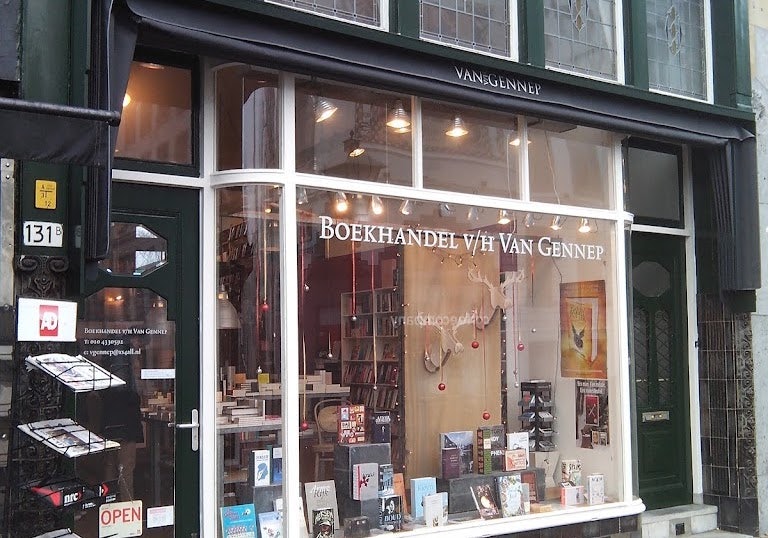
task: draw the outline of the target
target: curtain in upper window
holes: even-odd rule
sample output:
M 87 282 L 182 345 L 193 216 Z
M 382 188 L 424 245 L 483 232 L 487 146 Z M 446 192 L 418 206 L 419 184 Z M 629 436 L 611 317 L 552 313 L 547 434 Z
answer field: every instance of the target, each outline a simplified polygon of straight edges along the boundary
M 616 26 L 616 6 L 614 0 L 544 0 L 545 66 L 613 80 L 617 79 Z
M 706 99 L 706 55 L 704 6 L 702 0 L 646 0 L 647 20 L 647 41 L 649 65 L 649 88 L 701 99 Z

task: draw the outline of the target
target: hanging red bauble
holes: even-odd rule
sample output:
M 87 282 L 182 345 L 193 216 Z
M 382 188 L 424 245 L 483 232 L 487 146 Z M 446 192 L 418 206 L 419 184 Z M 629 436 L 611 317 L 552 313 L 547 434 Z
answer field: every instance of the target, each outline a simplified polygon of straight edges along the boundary
M 492 417 L 491 416 L 490 412 L 486 411 L 482 413 L 482 418 L 487 421 L 488 420 Z
M 266 312 L 267 311 L 269 310 L 269 306 L 267 302 L 263 302 L 260 307 L 262 311 Z
M 474 350 L 475 349 L 479 348 L 480 343 L 476 340 L 474 340 L 471 342 L 471 346 Z
M 517 350 L 520 351 L 524 351 L 525 347 L 524 343 L 520 342 L 518 342 L 517 346 Z
M 438 384 L 438 390 L 443 391 L 447 388 L 446 387 L 445 383 L 442 383 L 442 382 Z
M 300 430 L 303 431 L 307 431 L 309 428 L 309 423 L 305 420 L 303 420 L 300 424 Z

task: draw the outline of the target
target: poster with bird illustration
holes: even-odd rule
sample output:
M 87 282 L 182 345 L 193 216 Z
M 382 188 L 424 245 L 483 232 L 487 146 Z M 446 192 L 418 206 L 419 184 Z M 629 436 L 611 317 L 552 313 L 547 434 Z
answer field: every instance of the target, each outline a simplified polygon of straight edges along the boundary
M 565 377 L 580 377 L 596 379 L 607 379 L 606 352 L 606 309 L 605 280 L 564 283 L 560 286 L 561 375 Z

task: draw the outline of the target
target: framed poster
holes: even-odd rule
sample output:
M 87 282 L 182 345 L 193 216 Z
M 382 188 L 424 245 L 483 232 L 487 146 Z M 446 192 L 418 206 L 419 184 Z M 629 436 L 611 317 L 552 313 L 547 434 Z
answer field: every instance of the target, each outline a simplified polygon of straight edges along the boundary
M 607 379 L 606 305 L 605 280 L 566 283 L 560 284 L 560 320 L 561 342 L 561 376 L 566 377 L 574 377 L 600 379 Z
M 578 447 L 590 449 L 608 446 L 609 442 L 609 410 L 607 384 L 607 380 L 583 379 L 575 379 L 576 399 L 575 403 L 576 415 L 576 439 Z

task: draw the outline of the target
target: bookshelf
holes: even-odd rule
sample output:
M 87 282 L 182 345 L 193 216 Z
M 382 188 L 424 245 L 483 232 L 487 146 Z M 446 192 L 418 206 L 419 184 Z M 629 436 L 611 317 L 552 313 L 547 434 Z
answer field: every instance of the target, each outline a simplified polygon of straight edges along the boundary
M 342 385 L 350 387 L 349 401 L 365 405 L 371 417 L 373 411 L 389 411 L 392 418 L 392 461 L 396 472 L 402 472 L 403 463 L 404 439 L 401 433 L 404 420 L 402 403 L 403 367 L 402 294 L 397 286 L 341 293 L 341 361 Z

